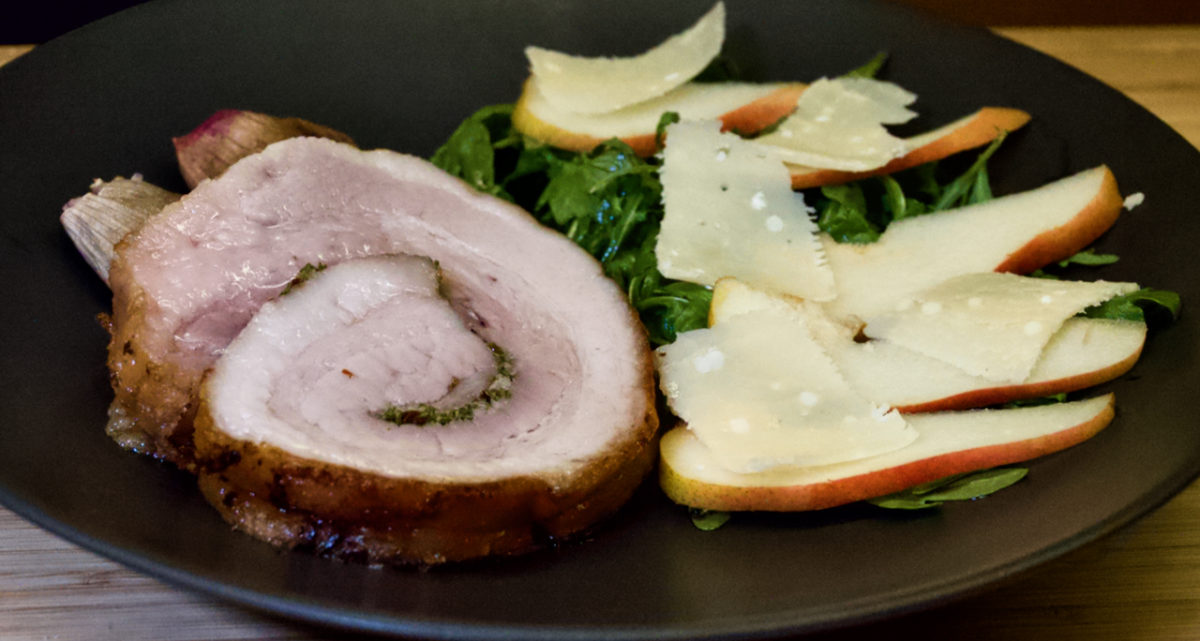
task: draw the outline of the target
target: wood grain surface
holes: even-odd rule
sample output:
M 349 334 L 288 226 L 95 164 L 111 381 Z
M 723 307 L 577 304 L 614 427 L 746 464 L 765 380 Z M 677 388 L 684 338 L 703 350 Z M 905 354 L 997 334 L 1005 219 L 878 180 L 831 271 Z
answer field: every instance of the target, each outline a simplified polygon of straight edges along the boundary
M 1018 577 L 990 592 L 932 610 L 857 628 L 811 637 L 821 641 L 844 641 L 886 638 L 970 639 L 980 641 L 1194 641 L 1200 638 L 1200 482 L 1195 484 L 1144 519 L 1112 535 Z M 59 540 L 0 508 L 0 641 L 116 641 L 319 640 L 364 638 L 274 619 L 167 586 Z M 1194 145 L 1200 146 L 1200 26 L 1169 27 L 1007 28 L 997 32 L 1053 55 L 1116 87 L 1172 125 Z M 0 46 L 0 64 L 25 52 L 29 47 Z

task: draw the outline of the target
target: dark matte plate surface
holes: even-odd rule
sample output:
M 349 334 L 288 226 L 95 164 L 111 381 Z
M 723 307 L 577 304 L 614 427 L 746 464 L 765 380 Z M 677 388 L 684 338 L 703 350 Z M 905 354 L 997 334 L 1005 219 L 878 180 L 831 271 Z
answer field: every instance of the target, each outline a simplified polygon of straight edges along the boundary
M 1026 482 L 986 500 L 921 514 L 894 514 L 855 505 L 818 514 L 742 518 L 714 533 L 702 533 L 648 485 L 627 510 L 588 541 L 516 560 L 423 572 L 371 569 L 278 552 L 231 530 L 201 501 L 190 478 L 116 447 L 102 432 L 109 393 L 103 361 L 106 336 L 94 317 L 109 308 L 108 292 L 78 257 L 56 222 L 61 205 L 97 178 L 141 172 L 153 183 L 182 190 L 169 142 L 219 108 L 235 107 L 303 117 L 347 131 L 361 144 L 428 155 L 462 118 L 481 105 L 514 99 L 526 66 L 521 49 L 531 43 L 586 54 L 632 54 L 683 28 L 708 8 L 708 1 L 652 5 L 636 0 L 594 3 L 527 0 L 434 2 L 273 0 L 250 2 L 166 2 L 142 6 L 55 40 L 0 70 L 0 324 L 0 501 L 56 534 L 166 580 L 289 616 L 377 631 L 475 639 L 689 638 L 795 632 L 847 624 L 945 601 L 1064 553 L 1147 512 L 1185 484 L 1200 468 L 1200 434 L 1193 416 L 1200 382 L 1194 317 L 1154 337 L 1136 370 L 1116 383 L 1119 418 L 1092 442 L 1035 463 Z M 1102 162 L 1111 165 L 1125 192 L 1144 191 L 1147 203 L 1125 217 L 1100 245 L 1123 259 L 1088 276 L 1134 280 L 1200 300 L 1195 251 L 1200 239 L 1194 192 L 1200 184 L 1200 154 L 1158 120 L 1116 92 L 1052 60 L 984 32 L 938 25 L 896 7 L 838 0 L 779 2 L 731 2 L 726 50 L 751 80 L 795 80 L 842 73 L 883 49 L 893 53 L 887 76 L 918 93 L 923 122 L 934 126 L 987 104 L 1024 107 L 1036 120 L 1000 152 L 992 169 L 997 192 L 1019 190 Z

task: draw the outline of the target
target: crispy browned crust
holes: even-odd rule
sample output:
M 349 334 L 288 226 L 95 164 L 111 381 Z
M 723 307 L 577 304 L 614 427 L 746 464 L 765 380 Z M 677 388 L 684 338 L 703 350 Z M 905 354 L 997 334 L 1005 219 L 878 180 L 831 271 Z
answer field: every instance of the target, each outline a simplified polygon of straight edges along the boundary
M 648 347 L 639 357 L 640 379 L 632 400 L 636 415 L 620 440 L 581 467 L 566 480 L 528 476 L 505 477 L 481 483 L 390 477 L 296 456 L 271 445 L 232 438 L 213 423 L 202 385 L 193 434 L 200 487 L 207 500 L 237 529 L 277 546 L 368 563 L 429 565 L 494 556 L 522 554 L 587 531 L 620 508 L 649 474 L 656 462 L 658 424 L 653 366 Z
M 174 363 L 153 358 L 141 340 L 138 329 L 144 325 L 147 312 L 145 298 L 141 288 L 122 263 L 119 243 L 110 274 L 110 281 L 114 296 L 108 353 L 108 363 L 114 399 L 109 411 L 108 434 L 125 448 L 173 463 L 184 469 L 193 467 L 192 418 L 195 408 L 194 398 L 201 374 L 183 371 Z

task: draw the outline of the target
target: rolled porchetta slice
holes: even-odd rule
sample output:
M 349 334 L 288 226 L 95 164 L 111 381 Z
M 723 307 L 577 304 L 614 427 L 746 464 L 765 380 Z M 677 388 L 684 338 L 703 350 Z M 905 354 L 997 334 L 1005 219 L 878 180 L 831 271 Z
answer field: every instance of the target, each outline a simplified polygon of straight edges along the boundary
M 626 498 L 652 463 L 656 422 L 652 363 L 644 329 L 622 293 L 588 254 L 514 205 L 479 192 L 422 159 L 389 151 L 365 151 L 329 140 L 298 138 L 279 142 L 234 164 L 219 178 L 203 182 L 120 242 L 109 272 L 114 295 L 109 362 L 115 394 L 107 430 L 120 444 L 199 472 L 206 495 L 238 527 L 280 545 L 310 547 L 333 554 L 379 560 L 430 562 L 520 551 L 542 540 L 584 530 Z M 285 452 L 268 441 L 213 436 L 197 459 L 194 428 L 201 380 L 264 303 L 280 295 L 306 265 L 334 267 L 347 260 L 387 254 L 425 255 L 440 267 L 441 291 L 466 329 L 486 343 L 500 346 L 514 369 L 512 396 L 499 414 L 523 421 L 502 427 L 512 447 L 473 449 L 472 441 L 445 439 L 465 426 L 431 430 L 422 454 L 440 471 L 432 476 L 381 474 L 369 467 Z M 543 439 L 557 447 L 536 449 L 537 472 L 522 449 Z M 491 411 L 479 418 L 500 431 Z
M 202 486 L 209 500 L 236 526 L 271 542 L 379 562 L 439 562 L 526 551 L 550 539 L 574 533 L 617 509 L 646 475 L 654 449 L 644 428 L 632 434 L 589 416 L 577 416 L 580 405 L 557 388 L 575 376 L 568 358 L 553 369 L 518 355 L 529 354 L 528 336 L 510 335 L 494 343 L 471 329 L 440 291 L 437 267 L 428 258 L 399 255 L 352 259 L 323 270 L 263 306 L 217 362 L 203 385 L 194 433 Z
M 564 237 L 544 227 L 520 208 L 474 189 L 420 158 L 385 150 L 365 151 L 329 140 L 294 137 L 234 163 L 221 177 L 203 182 L 120 241 L 110 267 L 109 282 L 113 291 L 112 334 L 108 358 L 114 392 L 107 430 L 124 447 L 170 461 L 186 469 L 193 467 L 192 424 L 200 378 L 263 303 L 279 294 L 306 263 L 332 265 L 349 258 L 396 253 L 427 256 L 440 263 L 446 292 L 472 328 L 504 345 L 520 335 L 530 353 L 511 355 L 564 374 L 553 394 L 618 425 L 638 426 L 651 414 L 652 372 L 644 331 L 618 287 L 604 276 L 597 262 Z

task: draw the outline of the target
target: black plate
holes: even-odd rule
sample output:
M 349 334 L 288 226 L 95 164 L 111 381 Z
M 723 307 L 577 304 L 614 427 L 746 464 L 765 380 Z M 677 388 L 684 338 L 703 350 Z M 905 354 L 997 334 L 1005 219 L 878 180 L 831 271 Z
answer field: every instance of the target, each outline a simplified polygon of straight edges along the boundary
M 182 190 L 169 142 L 219 108 L 236 107 L 308 118 L 349 132 L 359 143 L 428 155 L 461 119 L 480 105 L 513 100 L 525 69 L 522 47 L 531 43 L 587 54 L 632 54 L 683 28 L 708 8 L 708 1 L 649 5 L 638 0 L 595 3 L 528 0 L 438 2 L 262 0 L 254 2 L 167 2 L 146 4 L 67 35 L 0 69 L 0 326 L 6 329 L 0 373 L 0 502 L 71 541 L 173 583 L 305 620 L 383 632 L 474 639 L 690 638 L 808 631 L 884 616 L 959 597 L 1068 551 L 1138 517 L 1167 498 L 1200 471 L 1200 434 L 1193 417 L 1198 379 L 1196 322 L 1188 317 L 1153 338 L 1139 366 L 1115 384 L 1120 415 L 1106 431 L 1084 445 L 1034 463 L 1028 481 L 986 500 L 915 515 L 886 513 L 862 506 L 776 518 L 745 517 L 712 534 L 700 532 L 649 483 L 623 513 L 586 542 L 514 560 L 422 572 L 375 570 L 280 552 L 230 530 L 199 497 L 190 478 L 116 447 L 102 432 L 109 395 L 103 362 L 106 336 L 94 317 L 109 308 L 108 292 L 77 255 L 56 222 L 61 205 L 95 178 L 142 172 L 153 183 Z M 1126 192 L 1145 191 L 1147 203 L 1125 217 L 1100 245 L 1123 259 L 1091 275 L 1134 280 L 1200 300 L 1200 271 L 1192 262 L 1200 237 L 1194 191 L 1200 183 L 1200 154 L 1167 126 L 1116 92 L 1055 61 L 982 31 L 941 25 L 891 5 L 833 0 L 782 2 L 731 2 L 726 50 L 750 80 L 793 80 L 842 73 L 884 49 L 893 55 L 886 76 L 919 93 L 923 123 L 938 124 L 987 104 L 1021 106 L 1037 118 L 1000 151 L 992 170 L 997 192 L 1021 189 L 1100 163 L 1109 163 Z

